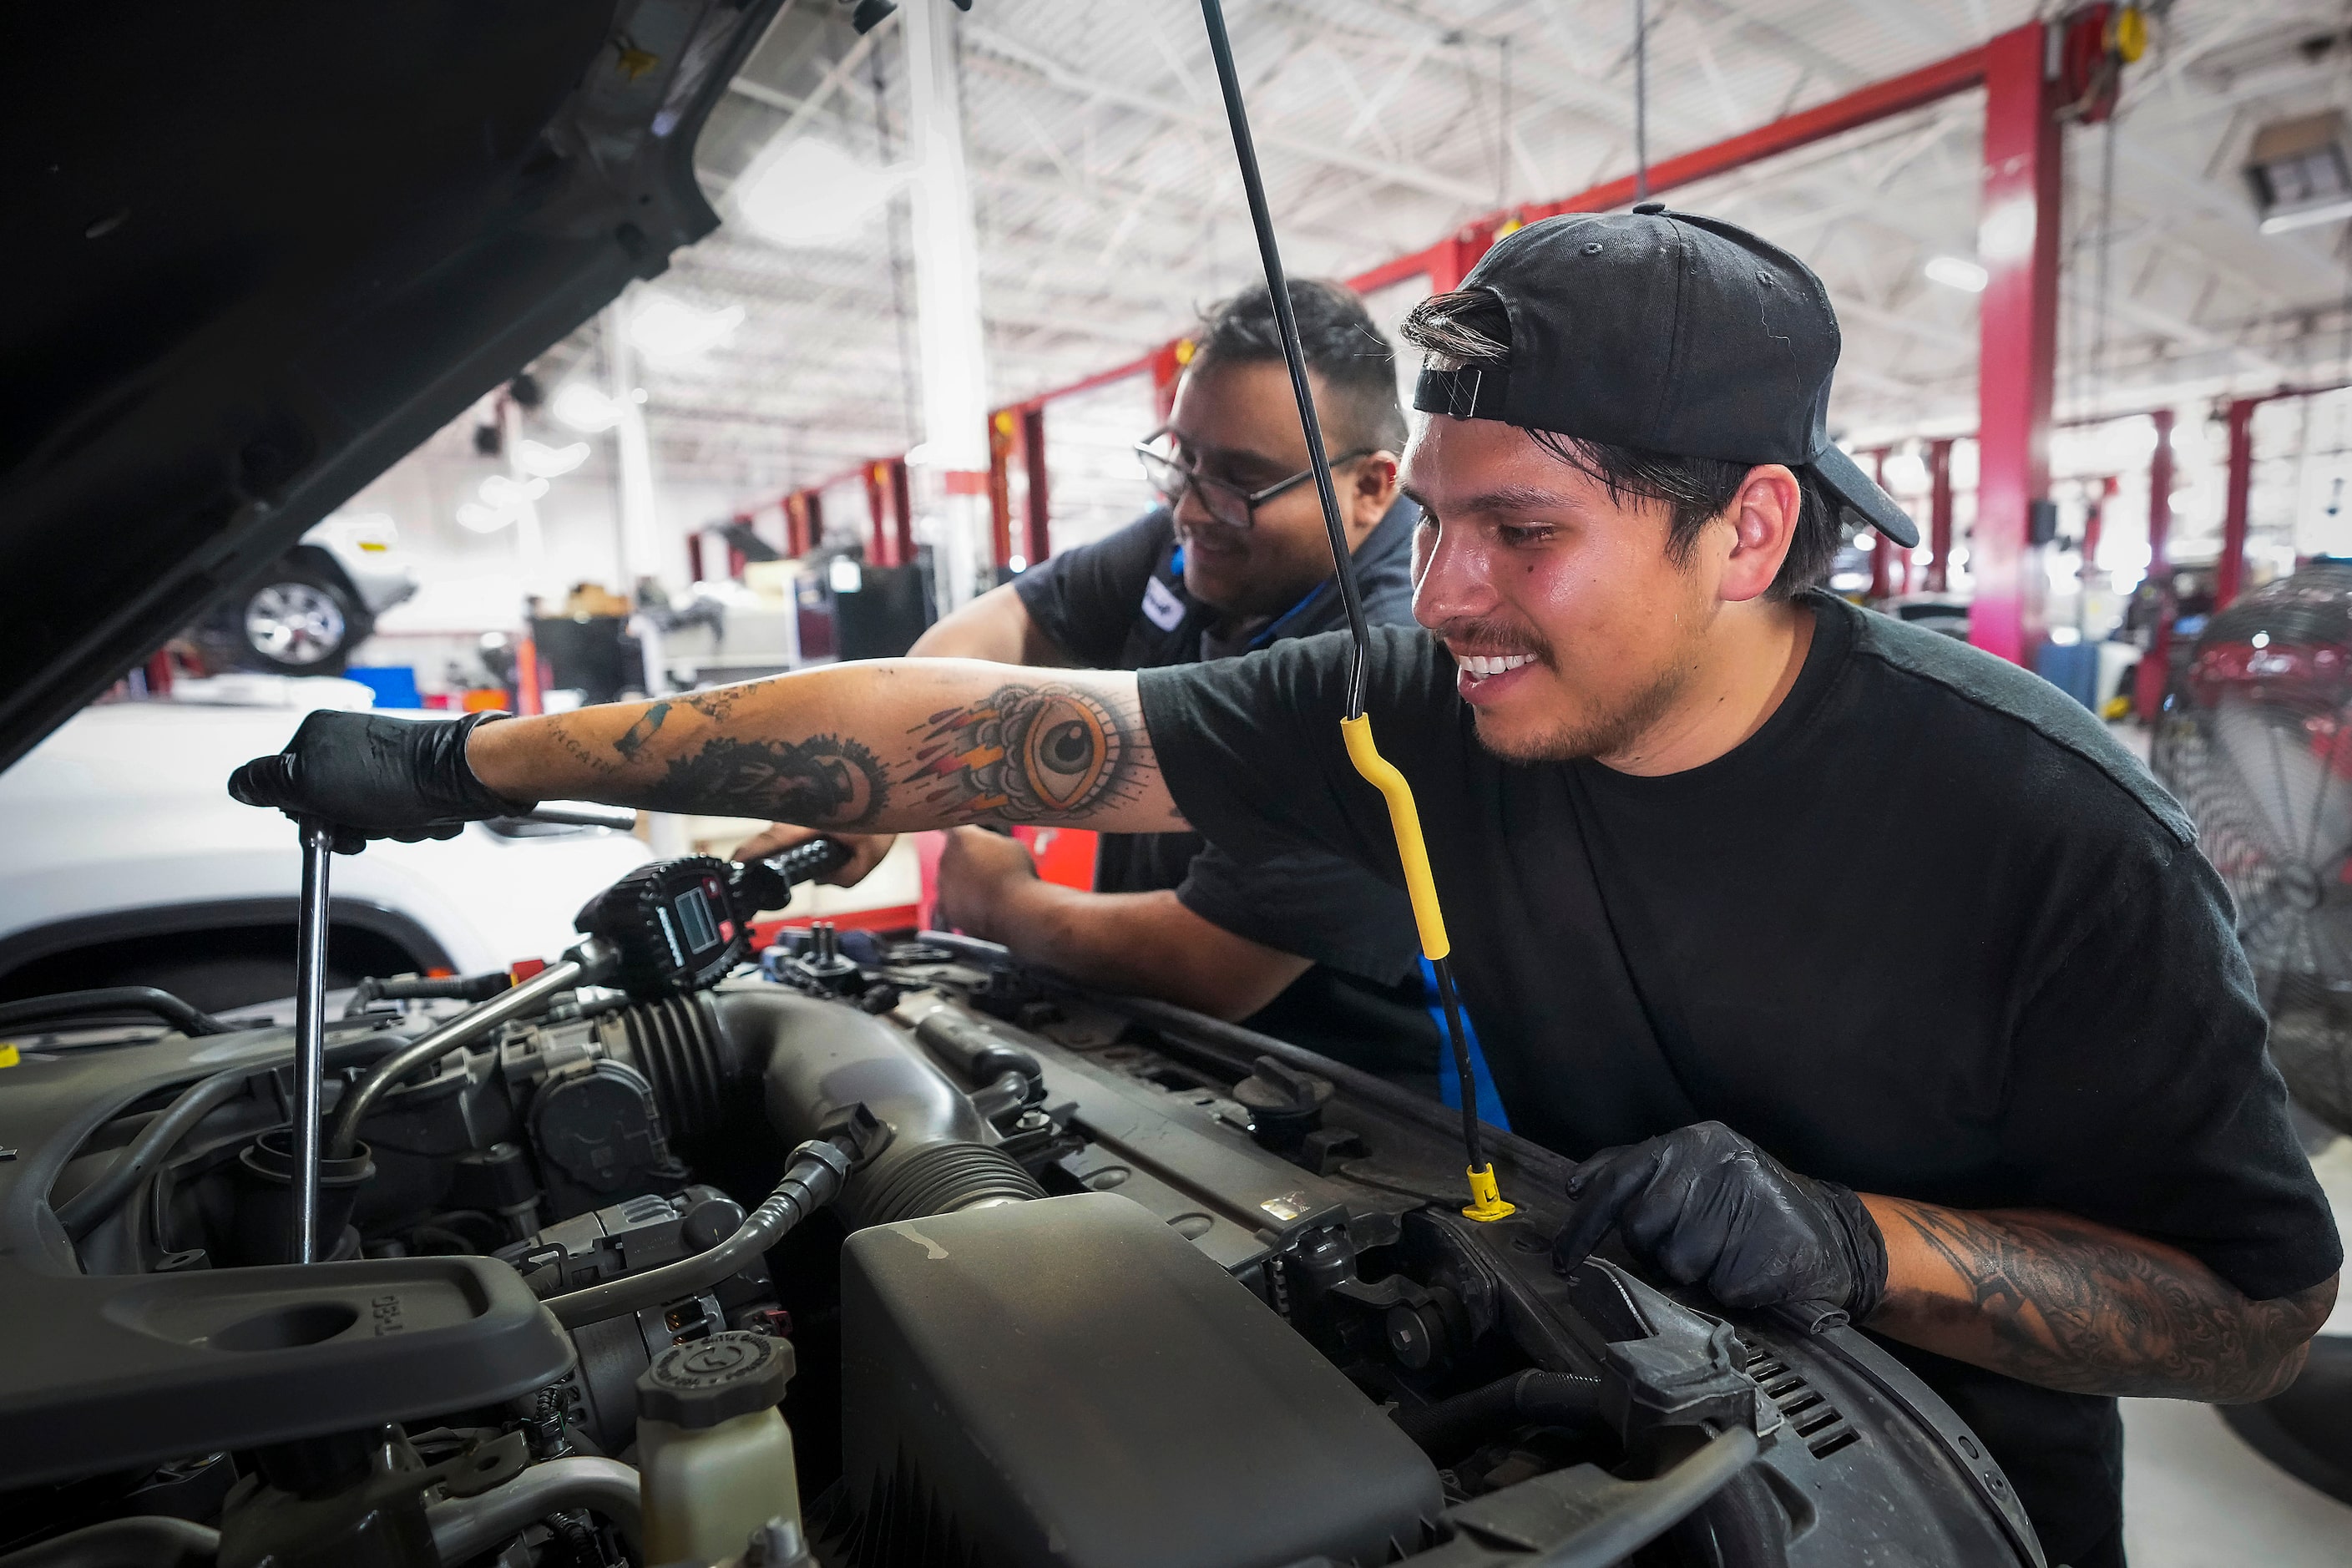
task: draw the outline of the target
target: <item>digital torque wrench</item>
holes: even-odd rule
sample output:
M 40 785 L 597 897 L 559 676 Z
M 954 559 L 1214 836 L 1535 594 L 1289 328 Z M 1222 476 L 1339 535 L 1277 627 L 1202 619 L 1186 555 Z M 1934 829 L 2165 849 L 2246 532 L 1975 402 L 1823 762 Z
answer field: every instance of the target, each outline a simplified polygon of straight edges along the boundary
M 1484 1155 L 1471 1057 L 1449 959 L 1450 945 L 1411 785 L 1399 770 L 1380 754 L 1363 703 L 1367 669 L 1367 629 L 1356 571 L 1341 519 L 1329 461 L 1312 398 L 1310 384 L 1220 0 L 1202 0 L 1202 7 L 1255 236 L 1299 415 L 1353 645 L 1346 715 L 1340 723 L 1347 752 L 1357 772 L 1384 797 L 1423 949 L 1434 972 L 1458 1079 L 1471 1202 L 1461 1212 L 1475 1221 L 1496 1221 L 1515 1213 L 1515 1206 L 1501 1198 L 1491 1163 Z

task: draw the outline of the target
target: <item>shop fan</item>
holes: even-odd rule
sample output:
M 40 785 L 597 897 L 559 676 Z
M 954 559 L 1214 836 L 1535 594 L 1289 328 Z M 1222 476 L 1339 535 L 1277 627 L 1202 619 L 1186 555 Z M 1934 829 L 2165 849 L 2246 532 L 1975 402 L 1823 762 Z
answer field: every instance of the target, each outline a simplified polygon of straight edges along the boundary
M 2272 1053 L 2299 1103 L 2338 1131 L 2352 1132 L 2352 561 L 2322 559 L 2213 616 L 2198 639 L 2183 686 L 2172 692 L 2151 744 L 2151 767 L 2196 820 L 2203 848 L 2234 896 L 2240 934 L 2271 1024 Z

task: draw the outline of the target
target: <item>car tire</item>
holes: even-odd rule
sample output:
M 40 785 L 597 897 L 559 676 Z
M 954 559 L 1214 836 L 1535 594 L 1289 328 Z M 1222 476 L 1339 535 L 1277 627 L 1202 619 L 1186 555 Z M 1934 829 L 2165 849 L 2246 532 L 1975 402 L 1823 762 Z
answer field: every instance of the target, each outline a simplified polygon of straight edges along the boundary
M 341 674 L 352 651 L 373 629 L 373 619 L 336 575 L 299 559 L 282 562 L 232 603 L 227 618 L 233 661 L 242 668 L 297 676 Z

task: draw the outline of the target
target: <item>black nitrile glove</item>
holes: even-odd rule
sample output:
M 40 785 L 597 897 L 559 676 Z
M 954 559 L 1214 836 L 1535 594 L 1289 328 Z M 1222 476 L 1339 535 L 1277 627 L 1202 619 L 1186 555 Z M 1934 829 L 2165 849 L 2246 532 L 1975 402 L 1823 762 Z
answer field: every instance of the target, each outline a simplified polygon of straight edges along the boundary
M 458 721 L 409 721 L 362 712 L 318 711 L 307 717 L 283 752 L 243 763 L 229 778 L 228 792 L 245 805 L 277 807 L 290 816 L 334 825 L 337 852 L 354 855 L 372 838 L 389 837 L 407 842 L 454 837 L 467 822 L 530 811 L 536 803 L 509 801 L 491 793 L 474 774 L 466 760 L 466 740 L 478 725 L 509 716 L 499 711 L 478 713 Z
M 1726 1307 L 1752 1310 L 1785 1302 L 1819 1301 L 1844 1309 L 1857 1324 L 1874 1312 L 1886 1289 L 1887 1259 L 1883 1235 L 1855 1193 L 1842 1185 L 1796 1175 L 1720 1122 L 1708 1121 L 1630 1145 L 1602 1151 L 1582 1163 L 1566 1184 L 1577 1210 L 1554 1244 L 1555 1265 L 1567 1271 L 1581 1262 L 1613 1223 L 1631 1251 L 1678 1283 L 1701 1283 Z

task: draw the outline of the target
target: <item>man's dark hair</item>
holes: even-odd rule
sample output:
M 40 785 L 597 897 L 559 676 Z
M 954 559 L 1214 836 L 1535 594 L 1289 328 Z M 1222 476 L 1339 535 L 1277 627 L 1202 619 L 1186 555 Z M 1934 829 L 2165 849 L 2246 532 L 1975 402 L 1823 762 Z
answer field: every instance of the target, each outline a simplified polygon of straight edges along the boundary
M 1727 508 L 1753 464 L 1681 456 L 1590 440 L 1558 432 L 1529 429 L 1528 434 L 1549 452 L 1605 487 L 1612 502 L 1622 505 L 1630 498 L 1664 503 L 1670 511 L 1668 554 L 1678 565 L 1686 562 L 1703 526 Z M 1401 327 L 1402 338 L 1444 367 L 1508 363 L 1510 326 L 1507 309 L 1498 295 L 1482 289 L 1436 293 L 1416 306 Z M 1808 468 L 1799 468 L 1801 509 L 1786 556 L 1766 596 L 1785 601 L 1826 577 L 1843 540 L 1841 510 Z
M 1333 427 L 1326 435 L 1333 455 L 1358 447 L 1402 452 L 1408 429 L 1400 401 L 1395 352 L 1355 292 L 1340 284 L 1316 279 L 1289 279 L 1286 288 L 1307 363 L 1339 405 L 1326 414 Z M 1215 305 L 1194 330 L 1192 368 L 1202 369 L 1220 364 L 1282 362 L 1284 352 L 1269 289 L 1262 282 Z

